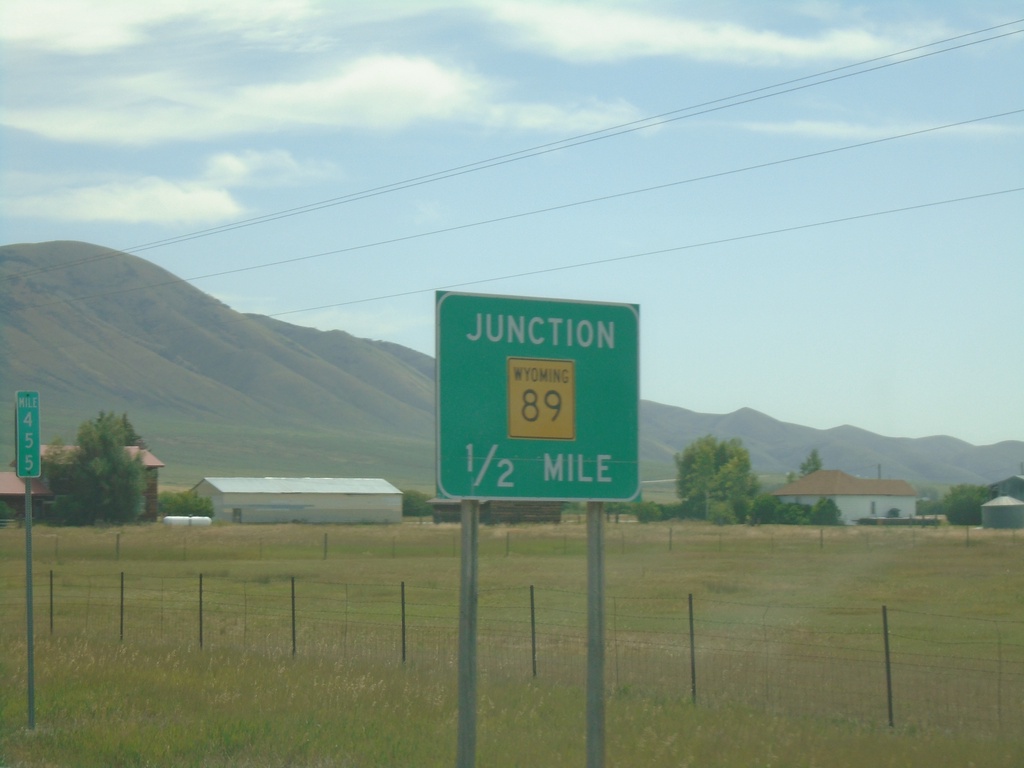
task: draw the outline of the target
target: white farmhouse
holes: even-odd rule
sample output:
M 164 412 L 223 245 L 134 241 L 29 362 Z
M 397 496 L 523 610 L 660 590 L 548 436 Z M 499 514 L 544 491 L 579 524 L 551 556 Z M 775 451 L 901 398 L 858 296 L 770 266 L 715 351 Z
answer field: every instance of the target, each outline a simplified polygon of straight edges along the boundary
M 214 509 L 214 520 L 241 523 L 400 523 L 402 514 L 402 492 L 383 479 L 363 478 L 281 478 L 213 477 L 204 479 L 192 489 L 200 496 L 212 499 Z
M 830 498 L 835 502 L 841 513 L 842 522 L 851 524 L 865 518 L 913 517 L 916 513 L 917 494 L 910 484 L 902 480 L 879 480 L 859 478 L 838 470 L 820 470 L 809 474 L 773 492 L 782 502 L 812 505 L 822 498 Z

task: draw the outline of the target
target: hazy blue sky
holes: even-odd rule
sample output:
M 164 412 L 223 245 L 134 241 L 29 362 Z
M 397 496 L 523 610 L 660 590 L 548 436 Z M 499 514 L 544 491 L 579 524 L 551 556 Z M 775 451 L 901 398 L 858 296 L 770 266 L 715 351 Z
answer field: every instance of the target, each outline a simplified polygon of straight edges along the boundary
M 0 6 L 0 236 L 5 243 L 77 239 L 137 253 L 241 311 L 275 315 L 284 321 L 400 343 L 434 353 L 434 289 L 637 303 L 641 306 L 642 397 L 703 412 L 724 413 L 748 406 L 785 421 L 821 428 L 851 424 L 889 436 L 952 435 L 979 444 L 1024 437 L 1024 112 L 1024 9 L 1018 0 L 852 2 L 453 0 L 346 2 L 208 0 L 8 0 Z M 154 247 L 160 241 L 306 206 L 315 210 Z

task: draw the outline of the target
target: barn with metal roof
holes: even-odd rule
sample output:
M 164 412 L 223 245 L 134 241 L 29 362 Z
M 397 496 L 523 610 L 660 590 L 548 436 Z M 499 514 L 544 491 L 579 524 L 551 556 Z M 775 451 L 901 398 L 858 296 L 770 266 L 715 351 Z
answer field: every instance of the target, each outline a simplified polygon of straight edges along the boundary
M 334 524 L 401 523 L 402 492 L 385 480 L 372 478 L 290 478 L 212 477 L 204 479 L 192 489 L 200 496 L 212 499 L 214 509 L 214 520 L 239 523 L 329 523 Z

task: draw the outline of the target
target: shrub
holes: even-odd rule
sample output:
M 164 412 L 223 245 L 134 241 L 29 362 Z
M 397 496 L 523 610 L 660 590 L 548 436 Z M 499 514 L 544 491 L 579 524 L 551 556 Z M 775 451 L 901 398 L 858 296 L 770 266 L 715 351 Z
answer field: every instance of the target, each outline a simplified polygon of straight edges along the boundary
M 429 503 L 430 496 L 423 492 L 415 490 L 402 490 L 402 515 L 406 517 L 415 517 L 419 518 L 432 515 L 432 509 Z
M 212 517 L 214 513 L 214 507 L 211 499 L 198 496 L 193 490 L 179 492 L 167 491 L 159 493 L 158 502 L 159 511 L 162 516 L 201 516 Z

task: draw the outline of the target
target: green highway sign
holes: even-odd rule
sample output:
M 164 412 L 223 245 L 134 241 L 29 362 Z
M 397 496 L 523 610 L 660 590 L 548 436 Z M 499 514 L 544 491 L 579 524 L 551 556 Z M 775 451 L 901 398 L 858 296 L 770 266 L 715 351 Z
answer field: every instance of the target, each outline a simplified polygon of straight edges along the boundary
M 638 437 L 639 383 L 639 311 L 636 305 L 438 292 L 436 299 L 437 345 L 437 494 L 444 498 L 604 501 L 627 501 L 639 498 Z
M 21 478 L 30 478 L 39 477 L 41 473 L 40 450 L 39 405 L 39 392 L 19 391 L 16 394 L 16 475 Z

